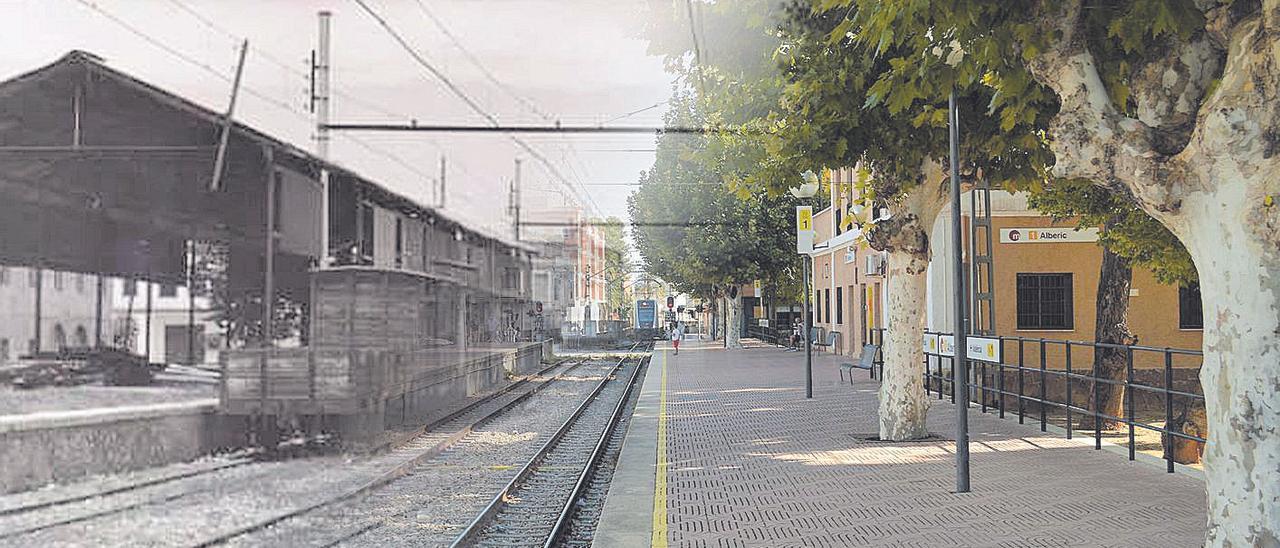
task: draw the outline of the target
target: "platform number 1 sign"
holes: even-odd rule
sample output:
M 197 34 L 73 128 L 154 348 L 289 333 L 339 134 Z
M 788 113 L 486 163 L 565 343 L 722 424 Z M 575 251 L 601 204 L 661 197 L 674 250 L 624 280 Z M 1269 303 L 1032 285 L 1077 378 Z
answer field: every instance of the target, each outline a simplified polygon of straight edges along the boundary
M 797 253 L 802 254 L 808 254 L 812 252 L 814 244 L 813 215 L 811 206 L 796 206 L 796 221 Z

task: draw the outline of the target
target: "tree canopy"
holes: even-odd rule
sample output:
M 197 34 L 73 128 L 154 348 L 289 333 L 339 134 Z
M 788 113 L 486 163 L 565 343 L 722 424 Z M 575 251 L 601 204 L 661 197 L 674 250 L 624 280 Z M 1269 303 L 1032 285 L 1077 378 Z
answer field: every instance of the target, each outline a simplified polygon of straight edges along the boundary
M 698 160 L 706 137 L 671 134 L 658 137 L 656 161 L 653 168 L 641 175 L 641 187 L 629 198 L 634 240 L 649 272 L 669 282 L 680 291 L 709 298 L 728 285 L 750 282 L 755 279 L 781 277 L 798 280 L 799 259 L 794 251 L 793 200 L 761 195 L 742 198 L 725 191 L 715 167 Z M 687 94 L 674 96 L 669 105 L 668 124 L 700 122 L 696 99 Z

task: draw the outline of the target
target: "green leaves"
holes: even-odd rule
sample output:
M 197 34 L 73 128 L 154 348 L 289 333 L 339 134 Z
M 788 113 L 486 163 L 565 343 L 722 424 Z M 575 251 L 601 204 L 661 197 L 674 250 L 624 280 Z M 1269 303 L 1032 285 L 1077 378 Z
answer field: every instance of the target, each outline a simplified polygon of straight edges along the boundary
M 1188 38 L 1195 32 L 1204 27 L 1204 16 L 1191 0 L 1132 0 L 1128 2 L 1110 2 L 1096 7 L 1102 9 L 1110 8 L 1107 36 L 1116 40 L 1125 53 L 1132 53 L 1144 50 L 1164 38 Z

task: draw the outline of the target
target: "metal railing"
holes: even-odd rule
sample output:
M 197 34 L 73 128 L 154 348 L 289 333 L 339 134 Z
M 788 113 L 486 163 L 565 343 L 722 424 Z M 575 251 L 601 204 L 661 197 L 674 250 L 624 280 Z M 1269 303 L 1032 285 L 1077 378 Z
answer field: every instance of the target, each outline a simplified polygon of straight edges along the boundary
M 791 347 L 791 328 L 783 329 L 771 327 L 752 326 L 748 326 L 747 330 L 749 338 L 754 338 L 770 344 L 786 347 Z
M 1174 440 L 1204 444 L 1205 438 L 1185 432 L 1177 423 L 1185 424 L 1189 413 L 1203 410 L 1204 401 L 1197 375 L 1204 354 L 1197 350 L 1010 336 L 984 337 L 997 340 L 1000 347 L 997 361 L 969 360 L 969 400 L 984 413 L 995 411 L 1001 419 L 1016 411 L 1019 424 L 1024 424 L 1028 416 L 1039 420 L 1041 432 L 1047 431 L 1049 423 L 1061 421 L 1068 439 L 1073 438 L 1077 431 L 1091 431 L 1095 449 L 1101 449 L 1106 422 L 1117 425 L 1127 434 L 1129 460 L 1136 459 L 1138 430 L 1160 433 L 1162 456 L 1168 472 L 1176 470 Z M 925 351 L 925 373 L 923 379 L 927 395 L 956 402 L 950 371 L 955 358 L 942 354 Z M 1124 358 L 1124 376 L 1118 379 L 1102 377 L 1093 355 L 1100 351 L 1117 353 Z M 1103 391 L 1107 386 L 1123 388 L 1121 417 L 1100 410 Z M 872 329 L 868 338 L 883 341 L 884 329 Z M 1078 426 L 1077 419 L 1091 421 L 1087 427 Z M 925 332 L 929 335 L 949 336 L 949 333 Z M 883 373 L 883 361 L 877 363 Z

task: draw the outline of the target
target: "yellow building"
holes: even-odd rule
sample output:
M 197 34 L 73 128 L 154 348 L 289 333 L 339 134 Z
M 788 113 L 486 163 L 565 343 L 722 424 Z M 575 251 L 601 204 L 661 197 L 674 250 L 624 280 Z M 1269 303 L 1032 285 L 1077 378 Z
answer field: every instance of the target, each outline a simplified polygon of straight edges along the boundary
M 1093 342 L 1095 335 L 1097 290 L 1102 254 L 1095 229 L 1076 230 L 1073 222 L 1058 222 L 1028 208 L 1024 197 L 996 190 L 992 195 L 992 245 L 995 334 L 1006 337 Z M 817 248 L 813 256 L 814 324 L 824 332 L 839 332 L 834 350 L 852 356 L 871 338 L 870 331 L 885 325 L 883 254 L 855 242 L 856 231 L 840 230 L 849 207 L 848 187 L 855 173 L 850 169 L 833 171 L 829 197 L 834 205 L 814 214 Z M 1135 266 L 1129 299 L 1129 325 L 1140 346 L 1201 349 L 1200 295 L 1197 290 L 1158 283 L 1149 271 Z M 931 231 L 927 323 L 929 330 L 951 332 L 953 324 L 953 278 L 949 258 L 951 251 L 950 208 L 942 212 Z M 1135 352 L 1135 367 L 1141 369 L 1164 367 L 1164 356 L 1156 351 Z M 1045 354 L 1048 368 L 1065 368 L 1066 355 L 1059 345 L 1050 344 Z M 1071 359 L 1073 366 L 1086 370 L 1092 362 L 1091 348 L 1075 347 Z M 1172 358 L 1175 369 L 1199 367 L 1199 358 L 1179 355 Z M 1038 343 L 1024 343 L 1024 363 L 1038 365 Z M 1005 363 L 1016 361 L 1016 341 L 1006 341 Z M 968 251 L 968 195 L 962 199 L 966 242 Z

